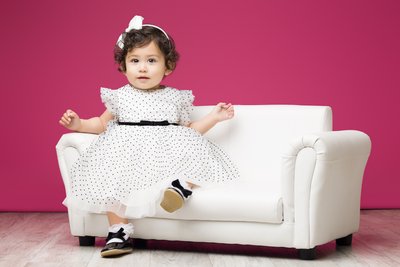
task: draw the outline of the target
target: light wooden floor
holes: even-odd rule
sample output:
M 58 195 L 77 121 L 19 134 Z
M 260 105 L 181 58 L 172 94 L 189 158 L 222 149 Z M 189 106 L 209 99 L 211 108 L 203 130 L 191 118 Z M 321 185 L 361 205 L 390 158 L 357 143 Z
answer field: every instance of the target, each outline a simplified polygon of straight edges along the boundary
M 103 238 L 96 242 L 96 247 L 79 247 L 77 238 L 70 236 L 67 213 L 0 213 L 0 266 L 12 267 L 27 266 L 38 266 L 42 267 L 51 266 L 144 266 L 225 266 L 229 267 L 242 266 L 360 266 L 400 266 L 400 210 L 362 210 L 360 231 L 353 236 L 353 247 L 341 247 L 337 249 L 334 242 L 317 247 L 318 258 L 313 261 L 302 261 L 297 259 L 295 251 L 291 249 L 266 248 L 262 256 L 205 253 L 195 252 L 184 252 L 160 250 L 136 250 L 131 254 L 119 258 L 107 259 L 101 258 L 99 253 L 104 243 Z

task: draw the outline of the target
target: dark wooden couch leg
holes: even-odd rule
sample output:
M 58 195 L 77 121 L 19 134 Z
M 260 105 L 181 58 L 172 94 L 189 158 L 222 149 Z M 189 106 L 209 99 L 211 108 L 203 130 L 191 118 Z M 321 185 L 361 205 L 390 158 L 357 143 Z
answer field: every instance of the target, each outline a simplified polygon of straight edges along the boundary
M 82 246 L 94 246 L 95 244 L 95 237 L 93 236 L 79 236 L 79 245 Z
M 299 258 L 303 260 L 314 260 L 316 257 L 316 247 L 309 249 L 297 249 L 298 251 Z
M 352 244 L 352 234 L 349 235 L 338 239 L 336 239 L 336 245 L 339 246 L 351 246 Z
M 142 239 L 134 238 L 133 243 L 133 247 L 137 249 L 146 249 L 147 247 L 147 241 L 146 239 Z

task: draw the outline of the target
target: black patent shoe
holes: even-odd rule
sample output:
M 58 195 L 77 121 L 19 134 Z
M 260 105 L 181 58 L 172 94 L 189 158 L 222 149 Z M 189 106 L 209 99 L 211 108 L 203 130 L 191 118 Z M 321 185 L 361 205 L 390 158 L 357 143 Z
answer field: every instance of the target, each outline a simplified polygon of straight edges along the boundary
M 110 257 L 117 256 L 130 253 L 133 251 L 132 239 L 130 237 L 126 240 L 122 237 L 126 234 L 124 233 L 123 232 L 124 228 L 122 228 L 116 233 L 109 233 L 107 237 L 106 242 L 107 242 L 113 238 L 116 238 L 121 240 L 123 242 L 113 242 L 105 245 L 105 246 L 101 251 L 101 256 L 104 257 Z

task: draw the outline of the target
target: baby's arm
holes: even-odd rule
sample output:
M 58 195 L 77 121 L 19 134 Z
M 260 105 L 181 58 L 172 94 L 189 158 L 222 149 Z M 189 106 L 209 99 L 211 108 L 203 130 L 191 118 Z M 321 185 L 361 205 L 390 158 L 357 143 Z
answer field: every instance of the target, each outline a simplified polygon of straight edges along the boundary
M 113 119 L 113 115 L 107 110 L 99 117 L 95 117 L 88 119 L 80 119 L 77 113 L 71 110 L 67 110 L 63 115 L 59 123 L 63 126 L 70 130 L 81 132 L 99 134 L 106 130 L 106 126 L 109 120 Z
M 204 117 L 200 120 L 189 123 L 189 127 L 194 129 L 202 134 L 204 134 L 213 127 L 219 122 L 226 120 L 231 119 L 234 117 L 234 108 L 232 104 L 230 102 L 229 104 L 223 103 L 218 103 L 211 112 Z

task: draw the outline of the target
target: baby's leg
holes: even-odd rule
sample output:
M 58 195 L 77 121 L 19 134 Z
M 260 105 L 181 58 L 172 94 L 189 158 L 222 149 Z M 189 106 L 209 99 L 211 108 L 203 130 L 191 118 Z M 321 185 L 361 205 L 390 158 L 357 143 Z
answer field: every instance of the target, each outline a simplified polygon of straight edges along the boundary
M 200 186 L 197 185 L 189 182 L 185 182 L 187 183 L 189 188 L 192 189 L 200 187 Z
M 107 212 L 107 215 L 110 226 L 116 224 L 128 224 L 128 220 L 125 218 L 120 217 L 115 214 L 116 213 L 111 212 Z

